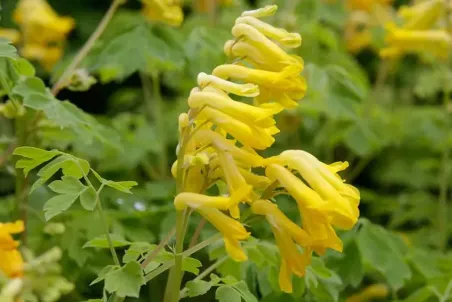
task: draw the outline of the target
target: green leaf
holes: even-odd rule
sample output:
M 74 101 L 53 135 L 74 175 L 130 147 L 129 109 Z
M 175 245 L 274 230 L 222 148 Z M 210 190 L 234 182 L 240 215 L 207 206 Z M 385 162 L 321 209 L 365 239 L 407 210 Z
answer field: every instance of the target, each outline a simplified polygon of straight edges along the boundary
M 16 166 L 18 168 L 23 168 L 26 177 L 30 171 L 40 165 L 58 155 L 62 153 L 60 151 L 54 150 L 49 151 L 37 148 L 31 147 L 19 147 L 15 149 L 13 154 L 27 158 L 28 159 L 21 159 L 17 161 Z
M 0 57 L 12 59 L 14 60 L 18 58 L 17 52 L 16 48 L 12 45 L 11 41 L 8 40 L 4 38 L 0 38 Z
M 56 180 L 49 184 L 49 188 L 56 193 L 61 194 L 80 194 L 87 189 L 87 187 L 81 183 L 78 179 L 72 176 L 63 176 L 61 180 Z
M 45 180 L 47 180 L 51 177 L 60 169 L 62 169 L 63 174 L 68 176 L 72 176 L 78 179 L 82 178 L 83 176 L 88 174 L 90 168 L 89 164 L 86 160 L 75 158 L 71 156 L 65 154 L 55 159 L 42 168 L 38 173 L 38 175 Z
M 126 193 L 132 194 L 133 193 L 129 190 L 133 187 L 138 185 L 138 183 L 134 181 L 122 181 L 120 182 L 108 181 L 104 184 L 119 191 Z
M 116 265 L 109 265 L 105 267 L 104 267 L 99 273 L 97 278 L 90 283 L 90 286 L 100 282 L 104 280 L 106 275 L 113 270 L 116 270 L 120 268 Z
M 193 281 L 189 281 L 186 283 L 186 287 L 188 290 L 188 295 L 189 297 L 193 297 L 203 295 L 209 291 L 212 286 L 212 283 L 210 282 L 205 281 L 201 280 L 195 280 Z
M 182 269 L 185 271 L 190 272 L 196 275 L 200 274 L 199 273 L 199 267 L 202 267 L 202 263 L 198 260 L 194 258 L 188 257 L 187 257 L 183 259 L 182 265 Z
M 140 288 L 145 282 L 140 264 L 134 261 L 126 264 L 121 268 L 117 270 L 108 272 L 105 277 L 105 288 L 108 292 L 112 293 L 116 293 L 119 297 L 134 297 L 138 298 L 139 294 Z
M 241 301 L 241 297 L 239 293 L 230 286 L 221 286 L 216 290 L 215 297 L 219 302 L 239 302 Z
M 146 72 L 155 71 L 165 71 L 180 68 L 184 65 L 183 54 L 173 45 L 153 34 L 149 26 L 145 25 L 139 25 L 109 41 L 99 54 L 96 64 L 100 73 L 101 82 L 108 82 L 114 80 L 126 78 L 136 71 Z
M 420 288 L 407 297 L 406 299 L 402 300 L 402 302 L 422 302 L 429 301 L 429 300 L 433 295 L 433 293 L 430 286 L 427 286 Z
M 132 261 L 137 261 L 140 256 L 145 254 L 151 250 L 152 249 L 156 248 L 156 245 L 152 245 L 146 242 L 135 242 L 130 245 L 130 246 L 125 253 L 123 257 L 123 262 L 126 263 Z
M 96 206 L 97 198 L 97 194 L 95 190 L 91 187 L 89 187 L 84 190 L 80 196 L 80 202 L 83 208 L 90 211 L 93 211 Z
M 411 271 L 398 245 L 391 238 L 392 234 L 390 232 L 379 226 L 366 222 L 363 225 L 358 235 L 358 246 L 364 260 L 367 263 L 380 272 L 386 277 L 390 285 L 395 289 L 401 288 L 411 277 Z
M 56 216 L 67 210 L 75 201 L 79 196 L 79 194 L 65 194 L 61 195 L 58 195 L 52 198 L 45 203 L 44 207 L 45 217 L 47 221 Z
M 84 142 L 90 143 L 94 138 L 112 147 L 118 149 L 118 136 L 115 132 L 99 123 L 96 119 L 83 111 L 68 101 L 60 101 L 56 99 L 41 79 L 34 77 L 28 77 L 17 84 L 13 90 L 14 94 L 22 97 L 24 106 L 37 110 L 42 110 L 48 119 L 62 129 L 67 128 L 73 131 L 75 135 L 84 138 Z
M 343 256 L 339 264 L 338 273 L 342 279 L 345 284 L 350 283 L 353 287 L 357 287 L 361 282 L 364 276 L 364 270 L 360 253 L 358 247 L 354 241 L 344 247 Z
M 257 298 L 254 296 L 252 294 L 249 290 L 247 285 L 245 281 L 241 281 L 231 286 L 239 293 L 239 294 L 243 299 L 246 302 L 258 302 Z
M 27 60 L 23 58 L 20 58 L 12 62 L 14 66 L 21 75 L 28 77 L 34 77 L 35 75 L 35 69 L 33 65 Z
M 109 248 L 109 244 L 107 239 L 105 235 L 104 235 L 97 237 L 87 242 L 83 247 L 84 248 L 89 248 L 87 247 L 96 248 Z M 113 247 L 120 247 L 127 246 L 131 244 L 130 242 L 123 239 L 123 238 L 116 234 L 111 234 L 110 236 L 112 240 Z

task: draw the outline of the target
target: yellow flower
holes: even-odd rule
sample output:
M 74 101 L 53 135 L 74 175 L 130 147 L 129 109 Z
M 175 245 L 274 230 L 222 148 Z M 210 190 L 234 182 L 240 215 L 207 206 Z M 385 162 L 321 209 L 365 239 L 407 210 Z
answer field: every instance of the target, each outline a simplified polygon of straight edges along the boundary
M 364 302 L 369 301 L 373 299 L 383 299 L 388 296 L 389 292 L 388 288 L 386 285 L 382 284 L 375 284 L 369 286 L 365 288 L 360 292 L 351 296 L 346 299 L 346 302 Z
M 142 12 L 145 17 L 149 19 L 154 21 L 158 21 L 166 23 L 172 26 L 179 26 L 183 21 L 184 15 L 180 4 L 178 0 L 142 0 L 143 6 Z
M 332 224 L 343 229 L 350 229 L 356 224 L 359 214 L 358 206 L 360 198 L 359 191 L 352 186 L 345 184 L 337 173 L 347 168 L 348 162 L 340 162 L 327 165 L 321 162 L 312 155 L 307 152 L 300 150 L 289 150 L 283 152 L 278 156 L 268 159 L 267 163 L 278 163 L 298 172 L 303 179 L 308 183 L 311 188 L 305 185 L 301 186 L 295 191 L 301 202 L 305 203 L 308 208 L 321 210 L 326 212 L 331 216 Z M 288 175 L 287 171 L 293 176 L 287 169 L 282 170 L 280 167 L 269 167 L 269 173 L 276 172 L 275 176 Z M 290 188 L 302 181 L 295 178 L 284 179 Z M 301 201 L 303 194 L 307 200 Z
M 241 223 L 228 216 L 219 210 L 214 208 L 201 207 L 196 210 L 219 231 L 222 233 L 224 240 L 226 249 L 229 255 L 233 260 L 238 261 L 246 261 L 247 257 L 245 253 L 242 249 L 240 245 L 240 240 L 246 240 L 250 235 Z
M 371 23 L 369 14 L 361 11 L 355 11 L 350 14 L 347 22 L 345 28 L 345 39 L 347 48 L 350 52 L 355 53 L 371 45 L 372 41 Z
M 229 210 L 243 200 L 244 200 L 251 190 L 251 186 L 247 185 L 233 192 L 230 197 L 220 196 L 209 196 L 201 194 L 184 192 L 177 195 L 174 202 L 175 206 L 177 210 L 183 210 L 187 207 L 193 208 L 220 231 L 223 234 L 226 248 L 231 258 L 237 261 L 243 261 L 247 259 L 246 255 L 240 247 L 239 240 L 246 240 L 249 236 L 249 234 L 241 223 L 228 216 L 219 210 Z
M 300 99 L 305 95 L 306 89 L 306 82 L 304 78 L 299 76 L 300 72 L 304 69 L 302 64 L 298 60 L 296 64 L 283 67 L 280 71 L 271 71 L 249 68 L 249 67 L 232 64 L 221 65 L 214 69 L 213 74 L 221 78 L 242 81 L 259 85 L 260 93 L 256 98 L 258 104 L 266 103 L 272 100 L 279 103 L 286 108 L 291 108 L 298 105 L 296 101 Z M 260 60 L 267 61 L 264 55 Z M 244 53 L 253 53 L 246 49 Z M 234 47 L 240 46 L 239 42 Z
M 19 243 L 12 238 L 11 234 L 21 233 L 24 229 L 24 225 L 22 221 L 17 221 L 14 223 L 0 223 L 0 270 L 7 276 L 11 278 L 21 276 L 23 272 L 23 260 L 21 255 L 17 249 Z
M 307 152 L 296 150 L 289 150 L 282 153 L 278 156 L 267 159 L 266 176 L 272 180 L 278 181 L 296 201 L 301 215 L 304 229 L 311 237 L 313 242 L 312 247 L 318 254 L 323 254 L 328 247 L 342 252 L 342 243 L 334 231 L 333 226 L 343 229 L 350 229 L 356 224 L 359 214 L 358 206 L 360 197 L 357 189 L 344 183 L 337 173 L 347 167 L 348 163 L 335 163 L 331 165 L 325 165 Z M 299 173 L 304 182 L 296 176 L 288 169 L 292 169 Z
M 275 123 L 275 121 L 272 116 L 280 112 L 285 108 L 276 103 L 263 105 L 258 107 L 239 102 L 233 100 L 226 94 L 219 93 L 208 89 L 202 91 L 197 89 L 196 89 L 191 92 L 188 103 L 191 108 L 198 108 L 209 107 L 220 111 L 244 123 L 251 124 L 263 127 L 272 127 Z
M 249 167 L 258 167 L 262 165 L 264 159 L 251 148 L 240 147 L 236 146 L 235 141 L 228 139 L 217 132 L 210 130 L 198 130 L 193 136 L 193 140 L 199 144 L 198 147 L 212 146 L 216 149 L 226 151 L 232 154 L 235 160 Z
M 15 44 L 19 42 L 21 38 L 21 35 L 19 31 L 15 29 L 0 28 L 0 37 L 5 38 L 9 40 L 14 44 Z
M 444 0 L 427 0 L 411 6 L 403 6 L 399 8 L 398 15 L 404 20 L 403 28 L 409 30 L 421 30 L 430 29 L 440 18 L 444 13 Z
M 25 43 L 45 43 L 58 42 L 64 40 L 69 32 L 74 28 L 74 20 L 69 17 L 60 17 L 45 0 L 20 0 L 13 15 L 15 22 L 21 26 L 22 32 L 25 37 Z
M 246 146 L 257 149 L 262 150 L 267 148 L 273 144 L 275 140 L 272 136 L 280 131 L 274 126 L 263 127 L 243 122 L 219 110 L 209 107 L 205 107 L 200 113 L 198 117 L 203 120 L 207 120 L 211 121 L 219 127 L 237 139 L 241 143 Z
M 20 26 L 23 38 L 23 46 L 20 50 L 22 55 L 26 58 L 33 60 L 37 60 L 45 69 L 50 70 L 61 57 L 63 52 L 64 41 L 69 33 L 73 28 L 75 23 L 73 19 L 69 17 L 60 17 L 45 0 L 20 0 L 13 15 L 15 22 Z
M 387 48 L 382 49 L 379 56 L 386 58 L 390 58 L 409 53 L 424 53 L 431 54 L 438 57 L 443 58 L 447 57 L 451 49 L 452 43 L 452 39 L 446 30 L 408 30 L 394 27 L 391 24 L 388 28 L 388 33 L 386 38 Z
M 271 226 L 273 232 L 282 257 L 279 278 L 280 287 L 284 292 L 291 293 L 292 291 L 292 273 L 300 277 L 304 275 L 305 273 L 306 266 L 310 264 L 311 258 L 311 251 L 309 247 L 311 240 L 309 235 L 302 229 L 285 216 L 278 208 L 276 205 L 267 200 L 257 200 L 252 205 L 252 212 L 259 215 L 264 215 Z M 305 247 L 304 253 L 300 253 L 294 241 L 299 245 Z

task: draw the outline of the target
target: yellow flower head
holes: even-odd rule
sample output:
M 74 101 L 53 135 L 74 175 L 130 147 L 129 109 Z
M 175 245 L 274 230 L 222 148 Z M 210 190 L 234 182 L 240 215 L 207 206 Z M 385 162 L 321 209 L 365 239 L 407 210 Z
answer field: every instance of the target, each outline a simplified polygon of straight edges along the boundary
M 24 229 L 24 225 L 22 221 L 17 221 L 14 223 L 0 223 L 0 270 L 7 276 L 11 278 L 21 276 L 23 272 L 23 261 L 22 257 L 20 253 L 17 249 L 19 243 L 12 238 L 11 234 L 21 233 Z
M 149 19 L 154 21 L 158 21 L 166 23 L 172 26 L 180 26 L 183 21 L 184 17 L 182 9 L 179 0 L 142 0 L 143 6 L 142 12 L 145 17 Z
M 247 260 L 239 242 L 248 238 L 249 234 L 241 223 L 233 218 L 239 218 L 239 203 L 250 206 L 254 214 L 265 216 L 272 229 L 282 257 L 279 278 L 280 288 L 287 293 L 292 291 L 291 274 L 303 276 L 306 267 L 311 261 L 312 251 L 322 254 L 329 248 L 342 251 L 342 243 L 335 233 L 333 226 L 349 230 L 356 222 L 358 217 L 359 191 L 344 183 L 337 173 L 347 167 L 347 163 L 324 164 L 308 153 L 301 151 L 286 151 L 275 157 L 264 159 L 254 150 L 265 150 L 275 142 L 273 135 L 279 132 L 273 117 L 284 109 L 297 106 L 297 101 L 305 95 L 306 81 L 300 74 L 304 68 L 302 59 L 288 54 L 282 47 L 294 48 L 300 46 L 301 38 L 298 34 L 274 27 L 259 19 L 273 15 L 277 7 L 273 5 L 259 9 L 245 12 L 237 19 L 232 31 L 235 40 L 226 42 L 224 49 L 227 56 L 236 62 L 217 66 L 211 74 L 199 73 L 198 86 L 192 90 L 188 99 L 189 112 L 179 116 L 179 143 L 177 150 L 178 159 L 172 167 L 172 173 L 177 179 L 179 191 L 174 203 L 177 210 L 194 209 L 222 233 L 227 251 L 232 258 L 238 261 Z M 293 222 L 282 213 L 275 204 L 267 200 L 281 192 L 274 189 L 282 186 L 296 199 L 302 218 L 302 228 Z M 208 196 L 204 192 L 214 184 L 225 183 L 227 188 L 220 186 L 222 196 Z M 259 175 L 257 168 L 265 168 L 265 175 Z M 298 178 L 292 171 L 296 171 L 303 179 Z

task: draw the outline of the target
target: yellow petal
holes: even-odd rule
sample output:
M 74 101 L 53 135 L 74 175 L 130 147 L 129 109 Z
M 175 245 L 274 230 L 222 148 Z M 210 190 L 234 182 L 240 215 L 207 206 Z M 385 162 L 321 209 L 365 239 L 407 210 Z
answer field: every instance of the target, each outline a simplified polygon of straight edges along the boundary
M 252 10 L 246 11 L 242 13 L 242 16 L 249 16 L 257 18 L 260 18 L 274 15 L 276 12 L 278 8 L 278 6 L 276 5 L 268 5 L 264 7 L 254 10 Z
M 274 128 L 267 129 L 242 122 L 218 110 L 206 106 L 199 114 L 199 118 L 211 121 L 231 135 L 244 145 L 257 149 L 262 150 L 267 148 L 273 144 L 275 140 L 272 136 L 274 132 Z

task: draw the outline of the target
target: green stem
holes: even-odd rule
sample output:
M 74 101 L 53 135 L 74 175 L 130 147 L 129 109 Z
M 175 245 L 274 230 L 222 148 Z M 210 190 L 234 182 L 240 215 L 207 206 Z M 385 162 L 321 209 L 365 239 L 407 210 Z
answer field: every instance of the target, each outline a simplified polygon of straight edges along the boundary
M 184 235 L 185 224 L 187 215 L 186 216 L 186 211 L 177 211 L 176 224 L 176 245 L 174 266 L 171 270 L 169 279 L 167 285 L 164 302 L 175 302 L 179 301 L 179 294 L 182 276 L 183 249 Z
M 104 32 L 107 26 L 113 17 L 120 5 L 126 2 L 125 0 L 113 0 L 111 5 L 96 29 L 69 65 L 64 71 L 62 75 L 53 87 L 51 91 L 56 96 L 62 88 L 66 85 L 73 73 L 83 60 L 88 54 L 91 50 L 95 43 L 98 39 Z
M 115 264 L 116 265 L 121 266 L 120 262 L 114 247 L 113 242 L 110 235 L 108 222 L 104 214 L 100 198 L 100 193 L 104 187 L 104 184 L 101 185 L 97 191 L 86 174 L 84 172 L 77 159 L 75 158 L 74 157 L 74 161 L 78 166 L 83 175 L 83 177 L 86 182 L 92 189 L 96 191 L 96 206 L 100 219 L 101 223 L 103 226 L 105 234 L 113 260 Z
M 143 269 L 146 268 L 146 267 L 153 259 L 164 247 L 171 239 L 173 237 L 176 230 L 173 228 L 162 240 L 159 244 L 146 258 L 142 263 L 141 265 Z
M 96 204 L 100 219 L 102 226 L 103 224 L 105 234 L 107 239 L 112 257 L 115 264 L 116 265 L 121 266 L 120 262 L 114 247 L 109 231 L 109 225 L 105 217 L 100 200 L 99 196 L 97 196 L 97 200 Z

